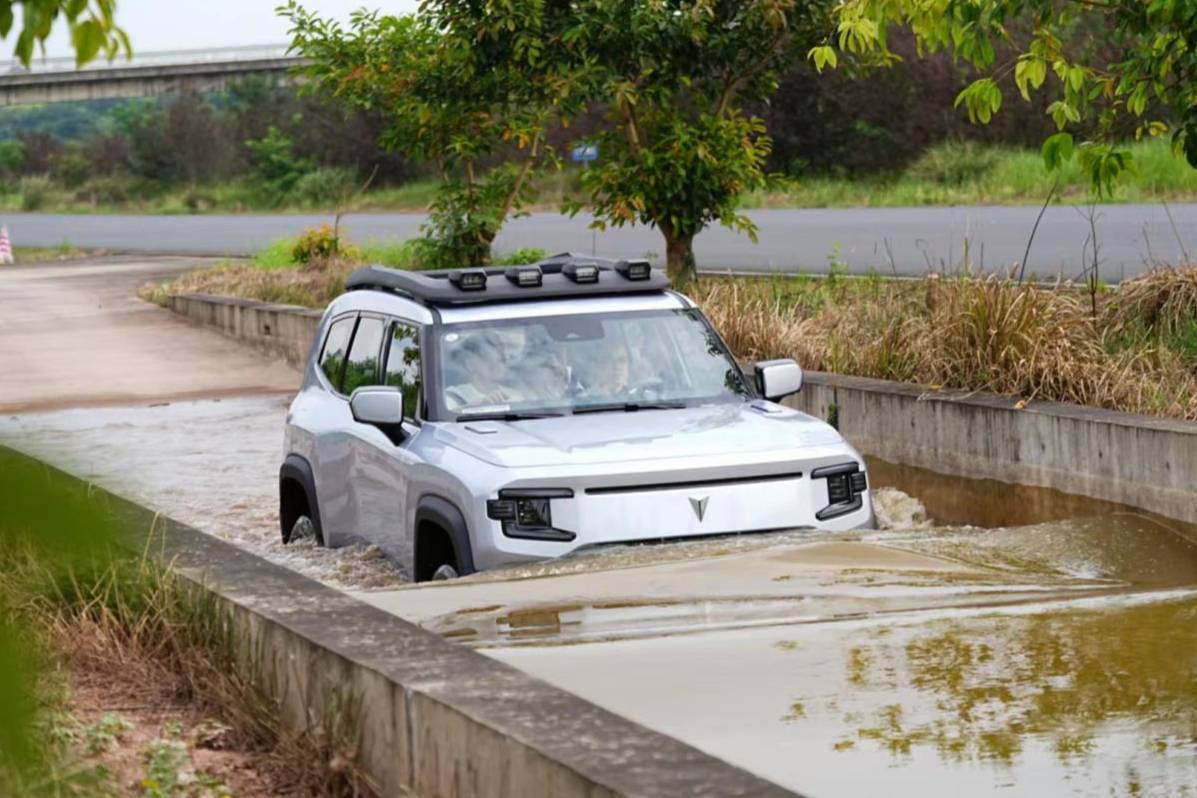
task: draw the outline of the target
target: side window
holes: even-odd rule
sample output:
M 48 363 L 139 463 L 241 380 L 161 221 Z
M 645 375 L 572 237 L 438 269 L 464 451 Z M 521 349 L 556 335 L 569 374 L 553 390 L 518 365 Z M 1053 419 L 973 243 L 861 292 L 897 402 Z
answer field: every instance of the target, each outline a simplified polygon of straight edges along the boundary
M 360 320 L 352 342 L 346 367 L 342 392 L 350 395 L 357 387 L 378 385 L 379 363 L 384 326 L 380 319 L 362 317 Z
M 397 321 L 392 326 L 386 366 L 385 384 L 399 388 L 403 396 L 404 414 L 405 418 L 415 418 L 419 399 L 421 383 L 419 341 L 418 328 Z
M 352 315 L 338 320 L 332 324 L 326 337 L 319 363 L 320 368 L 334 388 L 339 391 L 341 386 L 341 378 L 351 335 L 356 318 Z

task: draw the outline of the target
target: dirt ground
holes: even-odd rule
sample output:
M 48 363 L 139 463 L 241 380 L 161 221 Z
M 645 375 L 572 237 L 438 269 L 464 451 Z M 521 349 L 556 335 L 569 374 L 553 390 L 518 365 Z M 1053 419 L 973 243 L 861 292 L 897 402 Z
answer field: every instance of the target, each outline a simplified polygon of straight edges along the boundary
M 146 795 L 251 798 L 271 798 L 311 794 L 279 763 L 265 753 L 239 746 L 234 731 L 214 717 L 211 710 L 192 698 L 174 676 L 146 663 L 111 663 L 107 666 L 74 662 L 67 667 L 70 690 L 68 709 L 82 730 L 78 744 L 81 757 L 90 764 L 100 764 L 110 773 L 110 785 L 119 795 L 138 796 Z

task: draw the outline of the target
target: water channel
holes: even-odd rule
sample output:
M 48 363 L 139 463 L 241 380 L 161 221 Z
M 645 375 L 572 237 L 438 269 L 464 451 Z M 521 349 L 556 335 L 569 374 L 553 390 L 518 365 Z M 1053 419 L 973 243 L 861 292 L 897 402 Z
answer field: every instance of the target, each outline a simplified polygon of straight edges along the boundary
M 278 542 L 275 483 L 287 397 L 260 396 L 137 407 L 70 410 L 0 417 L 0 440 L 275 561 L 324 581 L 802 793 L 815 796 L 1000 794 L 1005 795 L 1197 795 L 1197 531 L 1135 510 L 1044 490 L 957 479 L 877 461 L 870 463 L 881 529 L 843 534 L 801 532 L 600 550 L 432 586 L 412 586 L 377 550 L 364 546 L 328 551 L 309 545 L 285 547 Z

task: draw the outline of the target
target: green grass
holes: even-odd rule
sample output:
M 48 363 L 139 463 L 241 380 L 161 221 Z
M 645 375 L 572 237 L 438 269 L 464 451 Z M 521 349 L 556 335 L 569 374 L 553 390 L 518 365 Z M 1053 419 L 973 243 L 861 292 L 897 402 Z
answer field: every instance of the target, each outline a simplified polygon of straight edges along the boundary
M 936 146 L 900 174 L 871 178 L 845 178 L 813 177 L 796 181 L 784 180 L 767 189 L 753 192 L 744 199 L 748 207 L 817 207 L 1035 204 L 1043 201 L 1057 177 L 1046 172 L 1038 151 L 949 143 Z M 1166 141 L 1155 140 L 1128 145 L 1136 163 L 1136 173 L 1128 176 L 1104 202 L 1146 202 L 1191 200 L 1197 197 L 1197 172 L 1175 155 Z M 1061 170 L 1055 202 L 1072 202 L 1093 200 L 1087 180 L 1075 159 Z

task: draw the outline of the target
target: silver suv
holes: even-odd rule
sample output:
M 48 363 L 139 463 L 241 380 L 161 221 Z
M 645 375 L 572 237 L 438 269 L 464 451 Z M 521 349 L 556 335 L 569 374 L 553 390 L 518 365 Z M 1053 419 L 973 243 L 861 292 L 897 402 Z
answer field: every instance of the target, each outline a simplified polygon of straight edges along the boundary
M 760 362 L 749 379 L 700 310 L 645 261 L 617 261 L 562 255 L 527 266 L 412 273 L 375 266 L 354 273 L 321 320 L 300 391 L 287 414 L 284 461 L 280 473 L 280 520 L 284 542 L 308 533 L 328 547 L 359 541 L 377 544 L 416 580 L 447 578 L 514 562 L 558 557 L 583 547 L 800 528 L 843 530 L 872 525 L 873 513 L 863 459 L 829 424 L 776 403 L 801 388 L 802 370 L 790 359 Z

